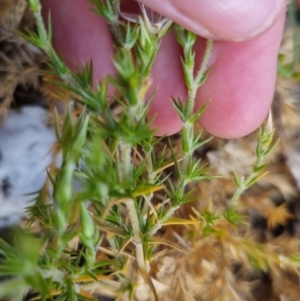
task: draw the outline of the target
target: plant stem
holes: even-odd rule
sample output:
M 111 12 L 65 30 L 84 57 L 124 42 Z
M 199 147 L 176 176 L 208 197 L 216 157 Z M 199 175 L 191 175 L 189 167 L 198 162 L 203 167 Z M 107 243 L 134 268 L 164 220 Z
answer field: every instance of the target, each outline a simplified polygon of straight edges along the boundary
M 131 152 L 131 148 L 129 144 L 124 141 L 122 141 L 119 143 L 120 153 L 120 158 L 121 176 L 121 180 L 123 180 L 127 178 L 128 177 L 130 177 L 132 169 Z
M 47 31 L 45 27 L 44 22 L 42 18 L 41 11 L 41 5 L 42 4 L 38 3 L 38 8 L 37 10 L 33 12 L 36 21 L 36 25 L 38 30 L 39 36 L 41 40 L 44 44 L 43 46 L 43 50 L 48 54 L 50 50 L 52 47 L 51 42 L 48 37 Z
M 135 204 L 133 199 L 129 199 L 125 204 L 127 209 L 129 218 L 131 225 L 133 233 L 133 241 L 135 245 L 136 249 L 136 258 L 139 268 L 146 271 L 146 266 L 144 257 L 144 253 L 142 240 L 142 236 L 139 224 L 139 220 L 136 209 Z M 130 176 L 132 171 L 131 148 L 127 143 L 120 143 L 119 145 L 121 153 L 121 160 L 122 178 L 123 180 L 129 176 Z
M 183 159 L 181 165 L 180 175 L 183 180 L 183 182 L 186 177 L 187 169 L 189 163 L 192 156 L 192 152 L 189 149 L 189 151 L 184 153 L 183 155 Z M 188 140 L 189 141 L 192 141 L 194 136 L 194 125 L 188 121 L 186 122 L 185 122 L 183 126 L 183 130 L 186 132 L 186 136 Z
M 199 70 L 188 92 L 188 96 L 186 108 L 186 114 L 185 118 L 186 120 L 183 125 L 183 130 L 186 134 L 186 141 L 189 148 L 186 152 L 184 152 L 183 158 L 181 166 L 181 171 L 180 173 L 181 179 L 185 179 L 188 165 L 191 159 L 193 154 L 193 149 L 190 147 L 193 145 L 194 131 L 194 124 L 190 122 L 190 118 L 193 116 L 197 91 L 201 84 L 201 82 L 207 69 L 207 67 L 212 49 L 213 44 L 212 40 L 208 40 L 206 46 L 204 57 Z M 187 60 L 187 53 L 189 49 L 184 50 L 185 56 L 185 60 Z M 193 68 L 189 71 L 191 78 L 193 75 Z M 184 186 L 183 189 L 184 191 Z
M 136 250 L 136 258 L 139 268 L 146 271 L 146 266 L 144 257 L 144 253 L 142 239 L 141 231 L 139 225 L 139 219 L 136 210 L 134 202 L 135 201 L 131 199 L 126 202 L 126 206 L 128 211 L 129 218 L 131 223 L 133 234 L 133 243 L 135 244 Z
M 237 201 L 246 189 L 247 188 L 241 187 L 243 188 L 238 188 L 235 192 L 228 204 L 228 207 L 233 207 L 236 203 Z
M 193 114 L 195 103 L 196 95 L 197 91 L 201 84 L 201 82 L 207 69 L 208 64 L 212 49 L 213 44 L 213 40 L 207 40 L 206 47 L 203 59 L 200 68 L 198 72 L 191 88 L 188 92 L 187 109 L 187 115 L 186 117 L 190 118 Z M 193 70 L 190 71 L 193 72 Z
M 247 189 L 248 188 L 247 184 L 251 182 L 257 175 L 257 173 L 253 171 L 246 179 L 242 179 L 243 185 L 242 187 L 237 188 L 237 189 L 231 199 L 228 204 L 228 207 L 230 207 L 234 206 L 240 197 Z M 256 166 L 260 166 L 262 163 L 263 159 L 261 158 L 257 158 L 257 161 L 256 159 L 255 164 L 259 164 Z
M 234 206 L 237 202 L 239 198 L 243 193 L 243 192 L 255 183 L 258 179 L 265 174 L 261 172 L 265 167 L 264 162 L 266 158 L 270 153 L 276 146 L 278 141 L 272 145 L 273 140 L 274 132 L 272 117 L 271 112 L 268 119 L 267 124 L 259 129 L 259 136 L 256 149 L 256 160 L 255 160 L 252 172 L 248 175 L 245 180 L 242 176 L 238 183 L 238 187 L 228 204 L 228 208 Z
M 52 37 L 52 33 L 48 34 L 42 17 L 41 10 L 41 5 L 39 1 L 37 1 L 36 6 L 37 4 L 37 9 L 33 11 L 33 12 L 36 22 L 38 33 L 41 43 L 40 47 L 50 59 L 50 60 L 53 64 L 53 66 L 55 69 L 60 78 L 68 83 L 74 87 L 78 87 L 70 71 L 66 66 L 65 64 L 59 57 L 53 48 L 51 39 Z
M 164 222 L 170 218 L 180 206 L 173 206 L 175 207 L 170 207 L 161 220 L 157 221 L 156 225 L 152 227 L 151 231 L 148 234 L 151 236 L 155 235 L 158 230 L 162 227 L 163 227 Z
M 150 150 L 144 150 L 145 156 L 146 167 L 147 171 L 148 181 L 149 184 L 153 184 L 155 179 L 155 174 L 153 171 L 153 163 L 152 156 L 153 148 L 151 145 Z M 143 205 L 142 211 L 143 215 L 149 208 L 149 204 L 151 201 L 153 197 L 153 193 L 151 193 L 145 196 L 146 200 Z

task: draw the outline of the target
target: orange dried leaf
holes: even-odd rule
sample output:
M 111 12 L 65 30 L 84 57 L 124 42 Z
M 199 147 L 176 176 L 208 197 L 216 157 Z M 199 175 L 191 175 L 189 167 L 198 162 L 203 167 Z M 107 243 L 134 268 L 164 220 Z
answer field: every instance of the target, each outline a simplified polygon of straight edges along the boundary
M 287 222 L 288 220 L 293 219 L 294 219 L 294 215 L 289 212 L 287 208 L 285 203 L 283 203 L 283 204 L 277 207 L 272 207 L 267 209 L 265 213 L 265 217 L 267 218 L 267 224 L 270 229 L 274 228 L 278 225 L 280 225 L 284 226 Z

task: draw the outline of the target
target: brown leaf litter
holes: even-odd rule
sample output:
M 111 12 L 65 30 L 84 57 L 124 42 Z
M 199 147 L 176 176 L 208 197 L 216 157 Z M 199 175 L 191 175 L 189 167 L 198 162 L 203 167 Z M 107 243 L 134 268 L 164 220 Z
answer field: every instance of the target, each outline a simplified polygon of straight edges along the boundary
M 18 35 L 17 31 L 23 31 L 34 28 L 34 20 L 33 16 L 27 7 L 26 0 L 1 0 L 0 3 L 0 120 L 5 117 L 7 110 L 15 100 L 16 94 L 27 90 L 27 97 L 23 97 L 23 101 L 28 101 L 28 95 L 31 90 L 37 90 L 39 86 L 39 75 L 40 65 L 43 58 L 42 52 L 26 41 Z

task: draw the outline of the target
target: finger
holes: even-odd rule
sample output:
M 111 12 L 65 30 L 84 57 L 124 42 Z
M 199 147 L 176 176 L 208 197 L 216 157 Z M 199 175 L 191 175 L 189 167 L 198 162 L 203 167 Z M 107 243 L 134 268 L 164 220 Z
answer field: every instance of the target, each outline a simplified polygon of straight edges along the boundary
M 261 81 L 267 84 L 265 93 L 270 95 L 274 85 L 274 76 L 276 72 L 276 51 L 280 39 L 281 29 L 277 27 L 271 33 L 267 32 L 260 38 L 267 40 L 266 47 L 259 53 L 254 54 L 256 39 L 252 40 L 254 46 L 248 52 L 246 43 L 243 51 L 234 48 L 235 43 L 224 44 L 215 42 L 214 54 L 219 56 L 219 63 L 224 66 L 226 56 L 222 54 L 222 47 L 226 50 L 233 64 L 228 81 L 229 87 L 236 87 L 240 93 L 231 95 L 228 88 L 222 84 L 223 80 L 218 74 L 217 69 L 213 69 L 212 76 L 214 76 L 213 80 L 208 79 L 202 90 L 198 95 L 199 106 L 211 98 L 216 98 L 218 93 L 225 96 L 216 101 L 224 103 L 229 102 L 238 109 L 233 109 L 232 113 L 237 112 L 242 116 L 249 113 L 243 111 L 242 104 L 251 111 L 249 117 L 253 115 L 253 111 L 261 109 L 258 101 L 262 101 L 265 112 L 271 97 L 265 99 L 253 92 L 257 83 Z M 94 63 L 94 72 L 97 80 L 101 79 L 109 72 L 113 73 L 114 69 L 111 62 L 112 44 L 106 24 L 98 17 L 89 12 L 85 0 L 78 0 L 74 3 L 70 0 L 64 0 L 64 4 L 68 1 L 68 5 L 64 5 L 59 0 L 45 0 L 46 7 L 54 9 L 56 18 L 53 23 L 54 38 L 58 48 L 63 49 L 63 53 L 69 64 L 74 66 L 75 62 L 84 62 L 92 58 Z M 154 81 L 153 87 L 158 87 L 157 92 L 150 110 L 150 117 L 156 116 L 153 126 L 158 129 L 158 134 L 172 134 L 180 129 L 181 123 L 170 101 L 171 96 L 185 98 L 185 90 L 180 61 L 180 51 L 174 38 L 170 35 L 163 43 L 154 66 L 152 77 Z M 236 118 L 237 123 L 233 122 L 228 113 L 219 125 L 211 115 L 220 116 L 218 109 L 213 102 L 202 120 L 204 126 L 214 134 L 225 137 L 230 129 L 230 123 L 234 123 L 233 127 L 240 127 L 239 121 L 244 128 L 234 134 L 237 136 L 246 134 L 256 126 L 248 117 L 244 120 Z M 262 65 L 257 68 L 258 77 L 255 76 L 255 83 L 251 85 L 253 81 L 249 76 L 245 77 L 241 87 L 233 83 L 242 79 L 235 75 L 239 68 L 234 64 L 235 50 L 244 63 L 248 60 L 248 66 L 258 59 L 267 60 L 272 67 L 266 75 L 265 80 Z M 72 9 L 73 18 L 64 19 L 65 12 Z M 252 109 L 247 102 L 257 97 Z M 85 33 L 77 34 L 81 27 L 88 29 Z M 89 38 L 94 40 L 96 44 L 89 45 Z M 201 53 L 201 43 L 199 43 L 198 53 Z M 215 90 L 212 94 L 208 93 L 209 89 Z M 64 39 L 70 35 L 70 41 Z M 227 125 L 223 129 L 222 122 Z M 98 45 L 98 38 L 102 40 Z M 82 15 L 88 16 L 82 19 Z M 226 118 L 231 119 L 227 123 Z M 235 133 L 231 130 L 231 136 Z
M 94 81 L 98 81 L 115 72 L 111 58 L 113 54 L 113 44 L 105 21 L 90 10 L 92 6 L 85 0 L 42 0 L 42 11 L 45 21 L 50 12 L 51 16 L 53 31 L 53 43 L 58 52 L 63 55 L 66 63 L 73 71 L 78 67 L 90 62 L 91 58 L 93 62 Z
M 200 121 L 203 127 L 213 135 L 225 138 L 237 138 L 248 134 L 255 130 L 262 123 L 268 112 L 272 101 L 275 83 L 278 51 L 283 29 L 285 14 L 284 8 L 276 23 L 263 34 L 249 41 L 241 42 L 224 42 L 218 41 L 214 42 L 213 51 L 210 62 L 212 69 L 208 79 L 199 90 L 197 96 L 197 110 L 210 100 L 210 104 Z M 163 50 L 164 54 L 156 60 L 153 77 L 157 86 L 164 76 L 169 79 L 163 81 L 161 94 L 165 93 L 164 97 L 158 97 L 153 103 L 151 110 L 152 114 L 157 115 L 156 126 L 159 130 L 158 134 L 173 133 L 179 129 L 181 125 L 171 103 L 169 95 L 174 95 L 174 91 L 180 95 L 184 94 L 180 88 L 183 82 L 182 76 L 180 72 L 181 68 L 177 57 L 172 57 L 173 69 L 169 72 L 170 65 L 158 67 L 164 60 L 168 61 L 168 54 L 172 53 L 175 46 L 166 39 Z M 201 63 L 206 42 L 204 38 L 199 38 L 196 45 L 197 65 Z M 173 91 L 172 82 L 177 83 Z M 159 118 L 162 113 L 164 117 Z
M 115 72 L 111 59 L 113 55 L 113 45 L 108 28 L 104 20 L 99 16 L 90 11 L 91 6 L 88 5 L 86 0 L 63 0 L 43 0 L 43 14 L 45 19 L 50 11 L 52 20 L 53 32 L 53 42 L 56 48 L 63 56 L 68 66 L 74 70 L 76 66 L 80 66 L 92 59 L 94 70 L 94 80 L 97 81 L 104 79 L 107 74 L 114 74 Z M 170 101 L 171 96 L 185 98 L 186 91 L 182 75 L 180 58 L 181 54 L 180 48 L 173 34 L 170 34 L 164 39 L 153 67 L 153 71 L 151 76 L 152 82 L 152 87 L 149 95 L 155 93 L 154 99 L 150 108 L 149 117 L 153 122 L 152 127 L 156 129 L 158 135 L 172 134 L 180 130 L 181 126 L 180 120 Z
M 252 38 L 262 33 L 273 24 L 286 4 L 286 0 L 250 0 L 246 1 L 234 0 L 220 0 L 216 1 L 208 0 L 153 0 L 138 0 L 155 11 L 169 18 L 179 24 L 199 35 L 211 39 L 220 39 L 225 40 L 238 41 Z
M 215 42 L 213 52 L 214 63 L 210 74 L 206 82 L 199 90 L 197 97 L 198 102 L 196 107 L 200 107 L 210 99 L 211 103 L 201 119 L 201 124 L 212 134 L 220 137 L 229 138 L 233 138 L 245 135 L 252 132 L 262 123 L 266 116 L 272 101 L 275 86 L 278 51 L 285 19 L 285 13 L 283 9 L 278 20 L 269 30 L 262 35 L 252 40 L 238 43 L 228 42 Z M 204 51 L 205 44 L 204 39 L 199 39 L 197 47 L 198 54 Z

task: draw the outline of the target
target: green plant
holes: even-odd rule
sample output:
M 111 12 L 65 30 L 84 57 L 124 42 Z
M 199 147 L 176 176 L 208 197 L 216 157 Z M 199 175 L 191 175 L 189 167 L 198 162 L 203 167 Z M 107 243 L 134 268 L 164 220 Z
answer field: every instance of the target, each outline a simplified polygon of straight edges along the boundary
M 92 63 L 76 73 L 70 71 L 63 61 L 57 54 L 51 44 L 52 35 L 50 17 L 47 32 L 41 16 L 41 6 L 39 0 L 28 0 L 29 5 L 36 18 L 37 33 L 30 32 L 22 36 L 46 53 L 50 71 L 61 79 L 53 82 L 72 94 L 74 100 L 83 106 L 79 118 L 73 117 L 71 108 L 67 111 L 60 126 L 60 118 L 56 113 L 56 131 L 62 162 L 59 168 L 48 168 L 49 182 L 41 191 L 34 206 L 28 207 L 28 220 L 20 231 L 13 235 L 11 244 L 0 239 L 0 276 L 11 277 L 0 284 L 0 298 L 9 297 L 19 301 L 28 290 L 34 291 L 38 299 L 73 300 L 95 300 L 86 283 L 98 282 L 109 285 L 112 296 L 118 300 L 133 300 L 142 289 L 150 298 L 159 299 L 156 285 L 150 275 L 151 266 L 161 245 L 179 249 L 178 245 L 156 235 L 162 227 L 170 224 L 185 225 L 198 228 L 199 234 L 192 233 L 199 240 L 228 238 L 233 228 L 243 226 L 246 219 L 241 212 L 242 204 L 237 203 L 241 194 L 263 175 L 265 157 L 271 152 L 274 130 L 269 124 L 261 129 L 258 137 L 257 158 L 252 173 L 245 179 L 235 174 L 236 192 L 223 212 L 217 213 L 210 204 L 202 212 L 197 212 L 189 219 L 174 218 L 175 210 L 194 200 L 190 187 L 193 183 L 219 178 L 210 174 L 210 168 L 192 155 L 196 149 L 209 142 L 211 138 L 201 140 L 202 132 L 195 132 L 195 124 L 208 104 L 195 113 L 194 104 L 197 90 L 209 75 L 208 62 L 213 43 L 208 40 L 204 57 L 199 70 L 195 70 L 195 58 L 193 48 L 197 36 L 168 21 L 161 28 L 152 27 L 146 15 L 134 25 L 120 21 L 117 8 L 119 0 L 93 0 L 95 11 L 108 22 L 117 49 L 113 60 L 117 73 L 116 78 L 108 77 L 94 89 L 92 85 Z M 183 123 L 182 134 L 182 159 L 178 155 L 170 142 L 171 161 L 166 160 L 166 147 L 159 156 L 154 148 L 163 138 L 156 138 L 147 114 L 151 99 L 147 93 L 151 82 L 150 77 L 151 69 L 160 45 L 160 40 L 172 26 L 175 30 L 177 39 L 183 50 L 182 64 L 188 92 L 187 100 L 174 99 L 173 103 Z M 258 269 L 268 269 L 272 260 L 279 264 L 292 261 L 291 257 L 274 258 L 277 256 L 263 251 L 258 244 L 232 238 L 228 245 L 239 248 L 248 256 L 248 262 Z M 107 91 L 110 84 L 119 92 L 114 100 L 121 108 L 116 114 L 109 104 Z M 39 226 L 38 237 L 33 236 L 33 225 Z M 74 180 L 79 184 L 80 189 L 74 189 Z

